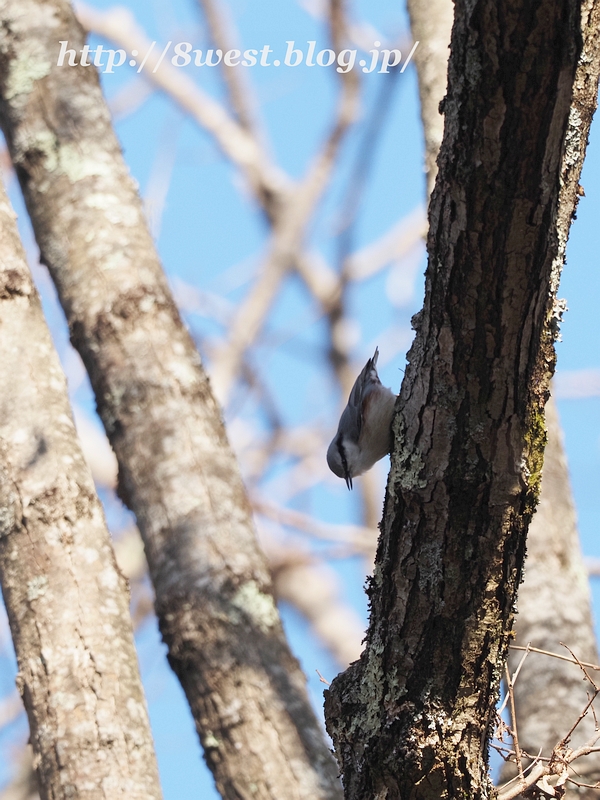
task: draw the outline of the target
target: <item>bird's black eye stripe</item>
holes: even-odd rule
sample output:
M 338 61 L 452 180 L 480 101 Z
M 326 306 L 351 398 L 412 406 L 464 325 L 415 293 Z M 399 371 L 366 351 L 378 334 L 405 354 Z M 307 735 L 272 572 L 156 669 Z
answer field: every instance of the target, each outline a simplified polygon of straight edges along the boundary
M 342 462 L 342 463 L 344 470 L 345 475 L 348 475 L 349 470 L 348 469 L 347 461 L 345 455 L 342 450 L 341 454 Z
M 341 433 L 337 439 L 336 443 L 338 450 L 341 459 L 344 472 L 344 477 L 347 478 L 349 477 L 349 471 L 344 446 L 343 448 Z

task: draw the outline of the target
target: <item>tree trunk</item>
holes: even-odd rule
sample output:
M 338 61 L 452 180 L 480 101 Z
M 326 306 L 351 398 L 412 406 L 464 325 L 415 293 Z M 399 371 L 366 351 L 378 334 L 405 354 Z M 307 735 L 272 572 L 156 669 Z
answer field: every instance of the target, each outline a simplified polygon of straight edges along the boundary
M 484 798 L 492 794 L 487 769 L 488 738 L 523 565 L 526 532 L 539 491 L 545 436 L 543 411 L 554 363 L 554 342 L 561 311 L 554 301 L 597 88 L 598 51 L 592 39 L 575 75 L 582 46 L 580 2 L 542 0 L 534 5 L 519 0 L 457 2 L 450 57 L 445 133 L 431 206 L 425 305 L 415 320 L 416 334 L 398 404 L 391 469 L 375 571 L 370 586 L 371 616 L 366 648 L 360 660 L 334 681 L 326 700 L 326 718 L 340 764 L 347 798 Z M 583 8 L 585 25 L 592 3 Z
M 517 644 L 525 646 L 529 643 L 534 647 L 570 656 L 560 643 L 565 643 L 580 660 L 598 664 L 598 658 L 591 613 L 589 584 L 580 549 L 575 512 L 569 484 L 569 477 L 556 405 L 551 398 L 546 408 L 548 434 L 539 504 L 529 529 L 525 579 L 519 590 L 518 613 L 516 620 Z M 567 733 L 587 703 L 590 687 L 577 665 L 531 652 L 521 668 L 514 689 L 520 748 L 531 754 L 548 757 L 554 747 Z M 592 753 L 577 761 L 575 767 L 577 780 L 590 784 L 600 780 L 600 753 Z M 594 732 L 594 719 L 589 713 L 572 735 L 570 746 L 576 748 L 591 739 Z M 512 650 L 509 657 L 510 670 L 514 674 L 523 656 L 522 652 Z M 507 764 L 500 777 L 505 781 L 516 775 L 515 765 Z M 589 790 L 589 800 L 598 797 L 598 790 Z M 567 796 L 575 796 L 574 787 L 568 787 Z
M 427 195 L 428 199 L 433 190 L 437 173 L 436 161 L 443 137 L 444 118 L 438 109 L 446 91 L 449 47 L 454 11 L 453 0 L 406 0 L 408 9 L 413 40 L 420 42 L 414 54 L 414 59 L 418 74 L 419 94 L 425 144 L 425 164 Z
M 560 424 L 554 401 L 551 397 L 546 407 L 548 443 L 545 451 L 540 500 L 528 532 L 528 548 L 524 581 L 519 590 L 516 643 L 553 651 L 560 649 L 560 642 L 566 642 L 583 661 L 598 663 L 592 616 L 589 585 L 580 547 Z M 584 682 L 578 666 L 539 655 L 530 655 L 521 668 L 514 690 L 520 747 L 527 752 L 548 756 L 577 718 L 587 701 L 588 684 Z M 435 163 L 442 138 L 443 118 L 437 109 L 446 91 L 447 63 L 453 13 L 452 0 L 408 0 L 412 35 L 420 43 L 415 53 L 426 151 L 427 185 L 430 190 L 437 171 Z M 576 768 L 585 783 L 592 784 L 600 779 L 600 753 L 593 753 L 578 762 Z M 588 715 L 572 736 L 572 746 L 581 746 L 592 737 L 594 720 Z M 518 775 L 515 764 L 508 761 L 502 769 L 500 784 Z M 508 661 L 512 674 L 517 669 L 523 656 L 522 652 L 511 650 Z
M 27 711 L 40 793 L 43 800 L 135 798 L 141 800 L 159 799 L 161 794 L 145 701 L 140 680 L 129 613 L 127 584 L 116 565 L 102 510 L 77 439 L 68 400 L 66 384 L 25 259 L 16 228 L 14 214 L 0 184 L 0 363 L 3 367 L 0 394 L 0 577 L 18 662 L 17 683 Z
M 227 441 L 222 421 L 197 353 L 174 304 L 144 220 L 141 206 L 115 138 L 94 67 L 56 65 L 60 40 L 79 53 L 84 43 L 84 34 L 65 0 L 2 0 L 0 40 L 0 118 L 31 217 L 43 261 L 49 267 L 69 323 L 72 342 L 79 351 L 90 376 L 100 414 L 119 463 L 119 494 L 135 513 L 145 544 L 161 631 L 169 650 L 168 658 L 187 695 L 209 765 L 222 795 L 228 799 L 337 798 L 341 793 L 335 765 L 307 697 L 305 679 L 286 642 L 274 602 L 267 563 L 256 545 L 251 514 L 238 468 Z
M 560 642 L 566 642 L 582 661 L 598 662 L 592 617 L 589 585 L 581 552 L 561 430 L 555 403 L 551 397 L 546 407 L 548 442 L 545 452 L 539 505 L 529 527 L 525 579 L 519 591 L 516 643 L 553 651 L 560 649 Z M 560 660 L 531 654 L 521 668 L 514 690 L 520 747 L 526 752 L 548 756 L 577 718 L 587 701 L 587 685 L 578 667 Z M 426 151 L 427 184 L 430 189 L 437 170 L 435 163 L 442 138 L 443 118 L 437 109 L 445 94 L 448 56 L 454 6 L 450 0 L 407 0 L 413 38 L 420 43 L 415 53 Z M 578 762 L 576 768 L 586 784 L 594 783 L 600 779 L 600 753 L 593 753 Z M 592 737 L 594 723 L 589 714 L 572 736 L 571 746 L 581 746 Z M 518 774 L 515 764 L 508 761 L 502 770 L 499 782 L 503 783 Z M 511 649 L 508 661 L 512 674 L 518 667 L 524 653 Z

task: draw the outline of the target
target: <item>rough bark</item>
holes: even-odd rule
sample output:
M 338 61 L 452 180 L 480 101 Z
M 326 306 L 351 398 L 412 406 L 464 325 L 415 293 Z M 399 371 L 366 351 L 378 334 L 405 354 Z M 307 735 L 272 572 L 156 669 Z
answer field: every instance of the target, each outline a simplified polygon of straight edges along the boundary
M 599 663 L 592 618 L 589 584 L 580 546 L 560 423 L 554 401 L 551 397 L 546 407 L 548 443 L 545 449 L 540 501 L 528 532 L 528 548 L 524 581 L 519 590 L 516 643 L 553 651 L 561 650 L 559 642 L 566 642 L 583 661 Z M 530 655 L 522 667 L 514 689 L 520 745 L 526 752 L 547 756 L 575 722 L 587 701 L 587 687 L 577 666 L 539 655 Z M 428 190 L 432 190 L 436 172 L 435 162 L 442 139 L 443 118 L 437 109 L 446 91 L 447 60 L 453 13 L 452 0 L 407 0 L 413 38 L 421 42 L 415 54 L 426 150 L 425 156 Z M 576 768 L 584 783 L 592 784 L 600 779 L 600 753 L 593 753 L 578 762 Z M 592 715 L 588 715 L 572 737 L 571 744 L 577 748 L 591 739 L 594 726 Z M 509 762 L 503 767 L 500 783 L 506 782 L 517 774 L 516 766 Z M 514 673 L 523 657 L 523 653 L 513 650 L 509 654 L 509 669 Z M 593 33 L 595 21 L 587 23 L 588 35 Z M 573 787 L 568 786 L 567 797 L 574 792 Z
M 50 337 L 16 229 L 15 216 L 0 185 L 0 362 L 2 369 L 0 391 L 0 577 L 18 662 L 17 683 L 27 711 L 41 800 L 65 798 L 137 798 L 145 800 L 162 797 L 131 628 L 126 581 L 116 566 L 105 521 L 90 473 L 79 446 L 68 400 L 66 382 Z
M 347 798 L 485 798 L 492 792 L 487 773 L 488 737 L 513 619 L 513 608 L 522 572 L 526 531 L 537 500 L 545 439 L 543 411 L 554 362 L 553 343 L 560 314 L 555 297 L 597 86 L 597 71 L 584 89 L 574 82 L 582 41 L 579 3 L 572 0 L 526 3 L 515 0 L 456 2 L 445 106 L 446 124 L 437 181 L 430 208 L 429 258 L 424 309 L 415 319 L 416 334 L 398 404 L 391 469 L 375 571 L 369 588 L 371 615 L 366 648 L 360 660 L 334 681 L 326 699 L 326 719 L 334 742 Z M 586 95 L 576 125 L 569 106 L 580 91 Z M 599 54 L 586 52 L 581 63 L 593 74 Z
M 554 401 L 550 399 L 545 410 L 548 433 L 539 503 L 528 533 L 528 551 L 523 585 L 519 589 L 516 644 L 527 645 L 568 656 L 568 652 L 560 645 L 562 641 L 583 661 L 598 663 L 590 603 L 590 588 L 580 549 L 576 520 L 558 415 Z M 584 681 L 579 667 L 560 660 L 533 653 L 528 655 L 519 673 L 514 690 L 520 747 L 531 754 L 549 756 L 553 748 L 567 733 L 587 703 L 590 684 Z M 578 761 L 574 766 L 583 783 L 594 783 L 600 779 L 600 753 L 591 753 Z M 591 739 L 594 731 L 594 719 L 589 713 L 571 737 L 571 747 L 579 747 Z M 524 654 L 513 650 L 509 656 L 509 668 L 514 674 Z M 501 776 L 501 783 L 517 773 L 513 764 L 507 764 Z M 573 786 L 567 786 L 567 797 L 581 796 Z M 589 800 L 598 796 L 598 790 L 589 790 Z
M 90 376 L 100 414 L 119 463 L 119 494 L 135 513 L 145 543 L 161 632 L 168 646 L 168 658 L 187 695 L 208 763 L 224 798 L 333 798 L 341 795 L 336 768 L 306 694 L 304 676 L 287 645 L 275 605 L 267 565 L 256 544 L 250 510 L 238 468 L 227 441 L 222 421 L 197 353 L 174 304 L 144 220 L 140 201 L 124 164 L 93 67 L 56 67 L 59 40 L 80 51 L 85 37 L 68 4 L 62 0 L 3 0 L 0 4 L 0 118 L 30 214 L 43 261 L 49 267 L 69 323 L 72 342 L 79 351 Z

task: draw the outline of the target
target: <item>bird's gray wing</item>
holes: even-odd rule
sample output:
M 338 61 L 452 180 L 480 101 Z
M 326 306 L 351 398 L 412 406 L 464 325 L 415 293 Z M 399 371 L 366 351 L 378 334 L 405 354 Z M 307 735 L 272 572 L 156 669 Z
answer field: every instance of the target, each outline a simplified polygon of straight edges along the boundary
M 357 442 L 362 427 L 364 402 L 372 387 L 380 383 L 376 367 L 379 353 L 377 347 L 374 354 L 367 362 L 365 366 L 357 378 L 350 393 L 348 404 L 342 415 L 340 422 L 340 429 L 344 420 L 344 430 L 354 430 Z

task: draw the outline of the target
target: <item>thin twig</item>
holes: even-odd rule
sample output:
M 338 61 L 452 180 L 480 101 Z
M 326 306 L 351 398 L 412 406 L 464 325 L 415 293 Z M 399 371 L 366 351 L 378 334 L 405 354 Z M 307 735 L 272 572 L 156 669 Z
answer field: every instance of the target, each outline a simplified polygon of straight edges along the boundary
M 324 678 L 318 669 L 314 670 L 316 671 L 319 677 L 320 681 L 328 686 L 331 686 L 331 683 Z
M 600 666 L 585 662 L 581 662 L 563 655 L 534 647 L 529 645 L 527 647 L 515 645 L 509 645 L 510 649 L 523 651 L 528 649 L 531 652 L 548 656 L 572 663 L 580 664 L 587 668 L 600 671 Z
M 581 788 L 585 788 L 596 789 L 600 788 L 600 781 L 594 784 L 589 784 L 582 782 L 578 781 L 571 777 L 569 777 L 567 781 Z
M 514 696 L 513 685 L 508 667 L 508 663 L 505 666 L 505 677 L 507 685 L 507 690 L 510 702 L 511 724 L 511 731 L 515 752 L 515 760 L 518 770 L 520 780 L 523 787 L 525 781 L 523 769 L 522 757 L 519 745 L 515 705 Z
M 513 676 L 512 681 L 512 687 L 514 685 L 522 667 L 530 651 L 529 645 L 525 648 L 525 652 L 521 659 Z M 499 710 L 498 709 L 498 714 L 501 715 L 505 708 L 508 701 L 509 695 L 508 691 L 501 706 Z M 508 673 L 508 666 L 505 667 Z
M 528 756 L 523 750 L 521 754 L 533 759 L 529 765 L 523 769 L 522 776 L 518 775 L 507 781 L 502 788 L 503 792 L 516 781 L 522 779 L 527 773 L 531 772 L 536 765 L 542 762 L 549 762 L 550 759 L 541 757 L 541 749 L 539 754 L 535 757 Z M 515 755 L 514 751 L 510 751 L 507 757 L 503 756 L 506 761 L 515 761 L 509 757 Z M 515 787 L 518 795 L 522 790 L 522 786 Z M 500 752 L 500 748 L 493 748 Z
M 228 67 L 221 61 L 222 71 L 232 108 L 239 122 L 247 131 L 256 136 L 255 114 L 249 102 L 250 93 L 249 87 L 244 79 L 244 70 L 233 67 Z M 235 49 L 237 45 L 237 36 L 234 31 L 234 24 L 223 2 L 218 4 L 211 0 L 199 0 L 213 41 L 216 47 L 225 53 Z
M 513 649 L 525 651 L 522 662 L 529 652 L 536 652 L 570 662 L 578 665 L 586 677 L 594 687 L 594 691 L 575 722 L 567 733 L 554 747 L 550 758 L 542 758 L 540 753 L 526 771 L 522 767 L 522 757 L 532 757 L 519 748 L 516 725 L 513 686 L 508 670 L 505 666 L 508 697 L 510 701 L 512 722 L 515 729 L 511 731 L 514 744 L 514 760 L 520 773 L 498 791 L 498 800 L 511 800 L 538 783 L 542 792 L 548 792 L 549 788 L 556 789 L 568 782 L 579 783 L 569 776 L 568 769 L 572 763 L 583 756 L 600 751 L 600 747 L 595 746 L 600 738 L 600 731 L 596 727 L 595 735 L 584 745 L 574 750 L 568 749 L 568 744 L 574 731 L 583 720 L 600 691 L 587 672 L 586 667 L 596 669 L 595 665 L 584 664 L 567 645 L 562 644 L 571 653 L 571 658 L 529 646 L 525 647 L 512 645 Z M 558 779 L 552 788 L 547 780 L 548 775 L 558 775 Z M 502 753 L 505 760 L 512 760 L 510 751 L 507 757 Z M 506 748 L 493 747 L 500 752 Z M 531 769 L 530 775 L 525 776 L 528 769 Z M 588 788 L 597 788 L 591 785 L 584 785 Z M 515 781 L 519 781 L 516 786 L 511 786 Z
M 532 786 L 544 776 L 548 774 L 548 766 L 543 764 L 538 764 L 523 780 L 519 785 L 508 788 L 511 781 L 507 784 L 507 788 L 504 787 L 498 790 L 497 796 L 497 800 L 512 800 Z
M 599 688 L 586 670 L 586 666 L 574 653 L 570 648 L 570 647 L 562 642 L 559 642 L 559 644 L 567 649 L 571 655 L 582 671 L 586 679 L 591 683 L 595 690 L 596 694 L 600 691 L 600 686 Z
M 358 78 L 347 79 L 350 73 L 342 74 L 341 89 L 334 121 L 324 144 L 304 177 L 294 190 L 280 197 L 280 208 L 275 219 L 271 214 L 270 219 L 273 229 L 273 234 L 267 257 L 256 283 L 241 305 L 229 337 L 218 354 L 212 373 L 213 385 L 222 405 L 226 404 L 245 352 L 254 342 L 265 322 L 266 317 L 287 273 L 295 267 L 298 253 L 302 252 L 308 224 L 314 213 L 333 171 L 345 133 L 356 118 L 358 107 Z M 335 20 L 330 23 L 332 40 L 339 36 L 340 8 L 335 1 Z
M 254 496 L 252 504 L 256 512 L 265 516 L 283 525 L 291 527 L 320 539 L 352 545 L 358 551 L 367 550 L 371 551 L 378 534 L 377 530 L 359 526 L 337 525 L 323 523 L 306 514 L 271 504 Z

